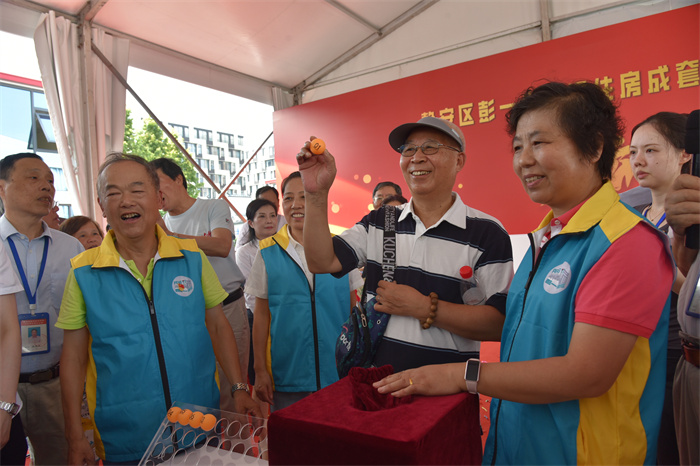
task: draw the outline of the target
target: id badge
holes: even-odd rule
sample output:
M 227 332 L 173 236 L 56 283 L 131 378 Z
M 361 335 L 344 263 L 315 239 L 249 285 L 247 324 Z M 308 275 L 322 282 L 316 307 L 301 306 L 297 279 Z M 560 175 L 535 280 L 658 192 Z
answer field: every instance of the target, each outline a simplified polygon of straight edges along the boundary
M 692 291 L 692 295 L 688 301 L 688 305 L 685 313 L 689 316 L 695 318 L 700 318 L 700 279 L 699 279 L 694 290 Z
M 50 351 L 49 313 L 36 313 L 34 314 L 21 314 L 18 316 L 20 325 L 21 339 L 21 352 L 22 356 L 26 356 L 45 353 Z

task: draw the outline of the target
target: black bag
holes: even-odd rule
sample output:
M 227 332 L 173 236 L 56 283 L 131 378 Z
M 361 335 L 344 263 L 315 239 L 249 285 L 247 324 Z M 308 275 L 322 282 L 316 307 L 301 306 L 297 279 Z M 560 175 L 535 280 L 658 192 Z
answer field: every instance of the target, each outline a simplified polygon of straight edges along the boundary
M 348 319 L 343 325 L 341 333 L 337 340 L 335 353 L 337 370 L 340 378 L 346 377 L 352 367 L 370 367 L 389 321 L 390 314 L 380 312 L 373 309 L 377 298 L 373 298 L 367 303 L 366 283 L 360 300 L 353 308 Z M 385 206 L 384 240 L 383 245 L 384 250 L 393 249 L 394 254 L 387 254 L 383 264 L 384 280 L 393 282 L 393 271 L 395 267 L 395 232 L 396 210 L 394 206 Z

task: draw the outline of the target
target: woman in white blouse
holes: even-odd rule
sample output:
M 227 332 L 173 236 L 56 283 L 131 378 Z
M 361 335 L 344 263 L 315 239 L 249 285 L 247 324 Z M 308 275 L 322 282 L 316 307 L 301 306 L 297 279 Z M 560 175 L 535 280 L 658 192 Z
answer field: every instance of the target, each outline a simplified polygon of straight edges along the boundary
M 278 225 L 277 218 L 277 208 L 271 201 L 264 199 L 255 199 L 246 207 L 246 217 L 249 228 L 245 236 L 241 238 L 242 245 L 236 252 L 236 261 L 239 268 L 247 280 L 254 260 L 259 250 L 259 241 L 273 235 L 277 232 Z M 255 301 L 255 296 L 244 293 L 245 300 L 248 314 L 249 326 L 251 331 L 250 358 L 248 375 L 251 384 L 254 384 L 255 378 L 255 373 L 253 369 L 253 352 L 252 341 L 253 313 Z

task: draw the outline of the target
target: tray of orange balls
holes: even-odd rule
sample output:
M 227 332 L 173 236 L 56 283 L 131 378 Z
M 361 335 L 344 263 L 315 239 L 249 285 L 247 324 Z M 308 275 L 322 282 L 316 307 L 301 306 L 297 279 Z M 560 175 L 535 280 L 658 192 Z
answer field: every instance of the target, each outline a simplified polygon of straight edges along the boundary
M 163 464 L 174 464 L 207 466 L 236 464 L 245 465 L 267 465 L 267 420 L 185 403 L 175 402 L 166 415 L 139 464 L 149 466 Z

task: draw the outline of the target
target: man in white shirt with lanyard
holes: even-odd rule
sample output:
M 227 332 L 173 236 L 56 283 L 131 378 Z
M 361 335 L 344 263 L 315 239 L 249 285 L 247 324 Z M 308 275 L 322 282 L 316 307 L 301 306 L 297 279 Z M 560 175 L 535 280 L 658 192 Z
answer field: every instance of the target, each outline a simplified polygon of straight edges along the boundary
M 15 293 L 22 345 L 22 355 L 18 391 L 24 406 L 20 413 L 25 432 L 31 443 L 34 456 L 34 464 L 64 464 L 67 457 L 67 446 L 65 438 L 59 377 L 59 363 L 63 340 L 63 331 L 54 327 L 59 310 L 65 283 L 70 267 L 70 258 L 85 250 L 78 240 L 59 231 L 51 230 L 41 218 L 53 208 L 55 191 L 52 172 L 38 155 L 31 153 L 21 153 L 7 156 L 0 161 L 0 197 L 4 203 L 5 213 L 0 220 L 0 236 L 14 269 L 23 284 L 23 292 Z M 29 344 L 32 329 L 45 336 L 45 344 L 34 346 Z
M 168 235 L 196 240 L 198 247 L 206 254 L 220 281 L 222 286 L 229 296 L 222 304 L 224 313 L 234 333 L 238 347 L 241 374 L 247 375 L 248 370 L 250 339 L 250 333 L 242 287 L 245 282 L 245 278 L 235 262 L 235 253 L 233 245 L 234 231 L 229 207 L 224 200 L 195 199 L 188 194 L 186 181 L 181 168 L 170 159 L 160 158 L 150 162 L 159 176 L 162 201 L 161 209 L 167 212 L 160 225 Z M 221 388 L 221 393 L 229 393 L 231 385 L 221 367 L 217 366 L 219 370 Z M 221 396 L 221 410 L 234 412 L 233 399 L 227 396 Z

